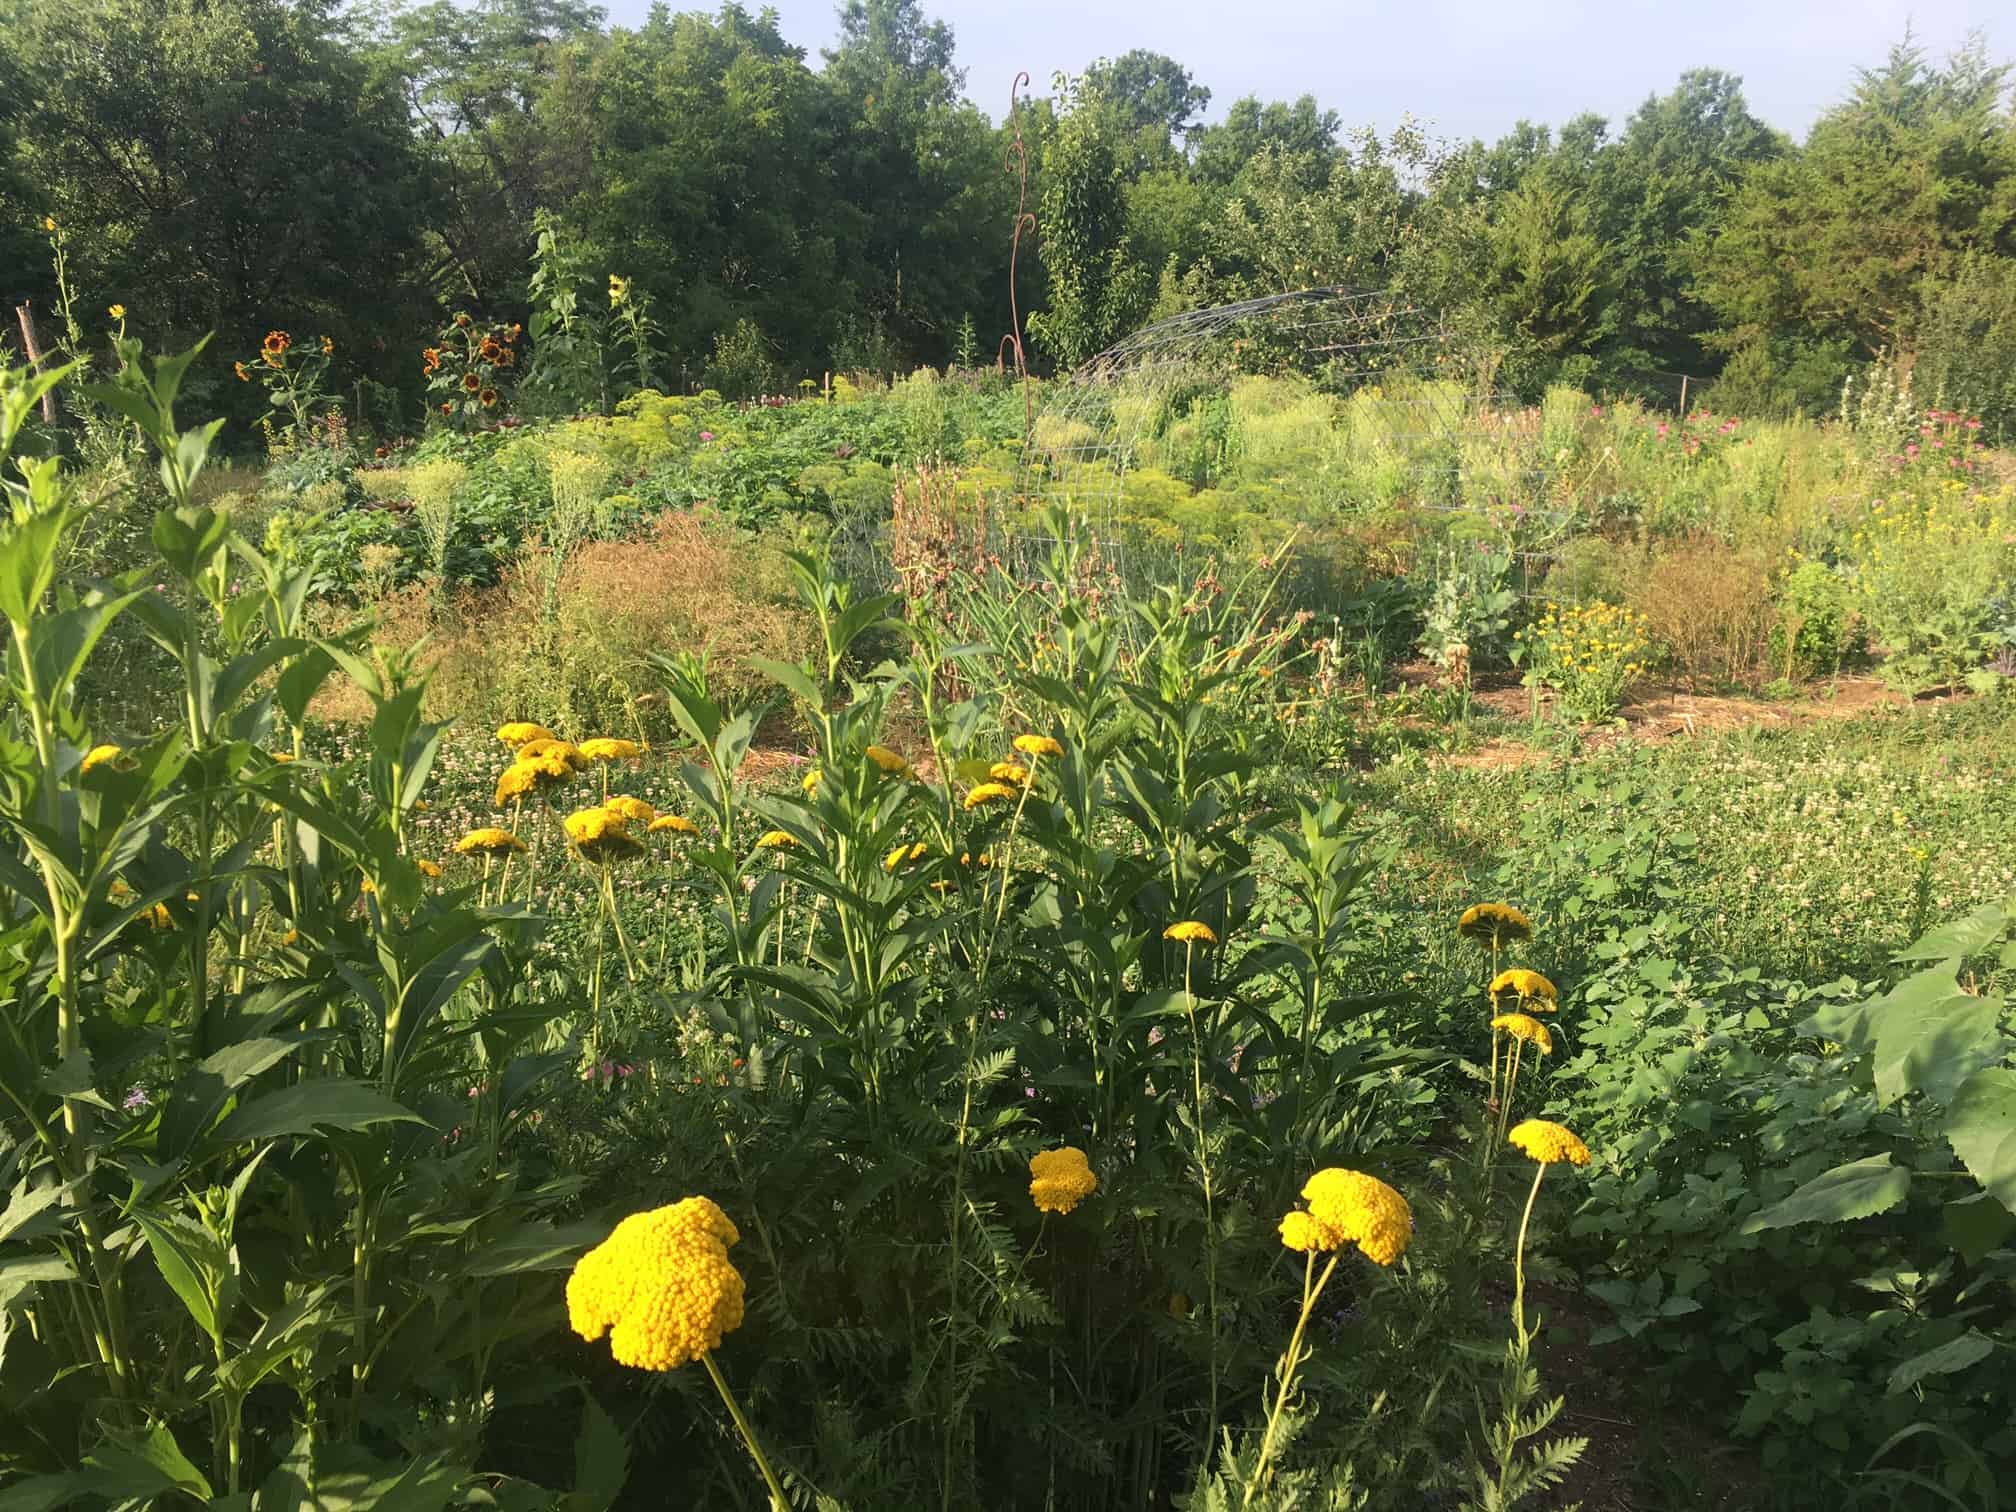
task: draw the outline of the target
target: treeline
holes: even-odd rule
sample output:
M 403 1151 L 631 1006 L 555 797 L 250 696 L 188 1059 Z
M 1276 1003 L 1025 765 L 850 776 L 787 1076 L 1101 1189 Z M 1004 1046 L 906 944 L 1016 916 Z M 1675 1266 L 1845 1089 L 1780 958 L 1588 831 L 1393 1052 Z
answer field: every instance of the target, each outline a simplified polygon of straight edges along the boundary
M 269 326 L 331 335 L 353 381 L 418 393 L 418 348 L 445 310 L 522 319 L 538 212 L 565 226 L 576 266 L 624 273 L 650 296 L 678 382 L 784 383 L 816 370 L 990 361 L 1010 323 L 1006 264 L 1020 187 L 1004 166 L 1019 130 L 1036 226 L 1020 264 L 1020 301 L 1037 365 L 1066 368 L 1157 314 L 1328 282 L 1404 288 L 1509 353 L 1498 381 L 1523 392 L 1558 378 L 1641 391 L 1715 377 L 1724 403 L 1751 411 L 1830 408 L 1846 375 L 1883 353 L 1915 364 L 1918 393 L 2006 419 L 2016 414 L 2016 138 L 2006 70 L 1977 42 L 1942 62 L 1906 42 L 1853 80 L 1800 144 L 1757 118 L 1731 75 L 1696 69 L 1618 123 L 1584 113 L 1556 129 L 1523 123 L 1496 143 L 1444 144 L 1417 127 L 1355 131 L 1313 101 L 1242 100 L 1204 126 L 1210 91 L 1178 62 L 1143 50 L 1088 66 L 1007 119 L 1005 80 L 998 119 L 966 101 L 950 30 L 910 0 L 845 0 L 839 44 L 816 60 L 782 36 L 771 12 L 653 13 L 638 29 L 614 28 L 580 0 L 338 6 L 320 0 L 0 0 L 0 292 L 55 306 L 48 217 L 60 225 L 86 328 L 118 301 L 138 332 L 169 346 L 215 329 L 225 350 L 247 351 Z

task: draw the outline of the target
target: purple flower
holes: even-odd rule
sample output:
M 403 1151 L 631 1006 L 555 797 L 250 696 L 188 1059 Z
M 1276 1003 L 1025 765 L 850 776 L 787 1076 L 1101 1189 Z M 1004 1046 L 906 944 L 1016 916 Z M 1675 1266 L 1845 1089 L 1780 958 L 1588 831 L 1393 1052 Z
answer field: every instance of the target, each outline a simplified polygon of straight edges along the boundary
M 128 1111 L 137 1111 L 150 1107 L 153 1100 L 145 1088 L 135 1086 L 124 1098 L 122 1106 Z

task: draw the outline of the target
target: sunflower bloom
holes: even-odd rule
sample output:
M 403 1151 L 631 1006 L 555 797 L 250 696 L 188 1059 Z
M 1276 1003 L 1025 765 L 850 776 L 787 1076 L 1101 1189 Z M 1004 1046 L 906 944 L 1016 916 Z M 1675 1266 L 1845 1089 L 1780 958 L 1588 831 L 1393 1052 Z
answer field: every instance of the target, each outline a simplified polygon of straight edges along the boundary
M 964 800 L 964 807 L 969 811 L 992 802 L 1014 799 L 1017 795 L 1015 790 L 1001 783 L 990 781 L 976 786 L 969 791 Z
M 1525 968 L 1512 968 L 1499 973 L 1489 984 L 1489 995 L 1494 1002 L 1509 992 L 1540 1011 L 1548 1012 L 1557 1011 L 1558 992 L 1554 984 L 1542 974 Z
M 740 1326 L 744 1311 L 744 1280 L 728 1258 L 727 1248 L 740 1240 L 735 1224 L 707 1197 L 690 1197 L 678 1203 L 626 1217 L 603 1243 L 588 1251 L 575 1266 L 565 1289 L 570 1325 L 577 1334 L 591 1342 L 609 1334 L 612 1357 L 621 1365 L 668 1372 L 717 1350 L 724 1335 Z
M 1337 1241 L 1324 1247 L 1337 1248 L 1350 1241 L 1377 1264 L 1390 1267 L 1401 1257 L 1414 1235 L 1410 1206 L 1398 1191 L 1371 1176 L 1340 1168 L 1326 1168 L 1315 1173 L 1301 1190 L 1310 1216 L 1326 1238 L 1333 1233 Z M 1297 1235 L 1305 1239 L 1315 1237 L 1315 1232 L 1297 1225 Z
M 479 401 L 484 408 L 491 408 L 497 404 L 499 396 L 498 391 L 493 387 L 485 387 L 480 391 Z
M 1566 1162 L 1578 1166 L 1590 1164 L 1591 1154 L 1585 1143 L 1562 1124 L 1540 1119 L 1528 1119 L 1513 1127 L 1508 1134 L 1508 1141 L 1541 1165 Z
M 496 731 L 496 738 L 515 749 L 520 748 L 534 741 L 545 740 L 550 741 L 556 738 L 551 730 L 538 723 L 515 721 L 503 724 Z
M 79 768 L 79 776 L 87 774 L 99 766 L 118 762 L 125 756 L 124 748 L 115 744 L 102 744 L 92 748 L 84 757 Z
M 1528 915 L 1509 904 L 1494 902 L 1474 905 L 1467 909 L 1459 919 L 1458 930 L 1463 937 L 1480 941 L 1495 948 L 1508 941 L 1522 941 L 1531 938 L 1532 924 Z
M 1022 754 L 1033 757 L 1048 756 L 1059 757 L 1063 756 L 1063 746 L 1051 736 L 1026 733 L 1016 737 L 1012 743 L 1014 749 Z
M 479 374 L 473 370 L 465 372 L 462 385 L 466 392 L 474 394 L 481 390 L 483 386 L 482 380 Z
M 605 800 L 604 807 L 611 812 L 618 814 L 628 823 L 650 826 L 658 816 L 655 807 L 644 800 L 626 795 L 616 795 Z
M 1495 1031 L 1501 1030 L 1516 1039 L 1534 1044 L 1541 1054 L 1551 1054 L 1553 1046 L 1552 1036 L 1546 1025 L 1539 1020 L 1522 1012 L 1497 1015 L 1490 1022 L 1490 1027 Z
M 1219 943 L 1214 931 L 1204 922 L 1193 920 L 1186 920 L 1168 926 L 1163 932 L 1163 939 L 1187 944 L 1200 942 L 1214 945 Z
M 870 744 L 863 753 L 884 775 L 909 777 L 912 773 L 911 764 L 898 753 L 886 747 Z
M 595 737 L 581 742 L 578 748 L 582 756 L 592 762 L 610 762 L 641 757 L 644 753 L 644 747 L 637 743 L 626 739 L 607 737 Z
M 684 816 L 675 814 L 665 814 L 651 820 L 648 826 L 648 832 L 653 833 L 666 832 L 689 835 L 697 835 L 698 831 L 697 826 L 689 819 Z
M 234 365 L 234 370 L 237 377 L 241 382 L 251 382 L 251 374 L 243 361 L 236 361 Z
M 485 854 L 514 851 L 522 852 L 527 848 L 512 832 L 498 827 L 484 827 L 469 831 L 454 843 L 453 850 L 462 855 Z
M 1066 1146 L 1056 1150 L 1040 1152 L 1029 1161 L 1031 1176 L 1030 1195 L 1037 1208 L 1044 1213 L 1068 1214 L 1085 1198 L 1097 1189 L 1098 1179 L 1090 1169 L 1085 1152 L 1077 1147 Z

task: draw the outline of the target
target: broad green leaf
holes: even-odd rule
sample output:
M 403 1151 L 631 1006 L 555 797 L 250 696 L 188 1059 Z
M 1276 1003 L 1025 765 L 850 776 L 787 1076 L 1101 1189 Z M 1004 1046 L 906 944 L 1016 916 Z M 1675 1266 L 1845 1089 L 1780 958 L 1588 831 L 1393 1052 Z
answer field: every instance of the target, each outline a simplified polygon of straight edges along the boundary
M 2016 1215 L 1986 1192 L 1976 1192 L 1947 1202 L 1942 1211 L 1941 1238 L 1970 1264 L 1977 1264 L 1988 1254 L 2003 1244 L 2016 1229 Z
M 1877 1034 L 1873 1070 L 1879 1104 L 1887 1104 L 1912 1091 L 1923 1091 L 1939 1102 L 1949 1102 L 1962 1081 L 1993 1057 L 2000 1040 L 1998 1001 L 1962 992 L 1949 967 L 1942 966 L 1916 974 L 1871 1006 L 1869 1022 Z
M 319 1129 L 345 1131 L 395 1121 L 425 1123 L 420 1116 L 363 1082 L 344 1078 L 324 1078 L 272 1091 L 237 1108 L 215 1129 L 210 1142 L 221 1145 L 311 1133 Z
M 614 1504 L 628 1477 L 629 1457 L 625 1437 L 608 1415 L 591 1396 L 586 1402 L 582 1423 L 575 1445 L 575 1487 L 568 1504 L 572 1512 L 604 1512 Z
M 179 1491 L 207 1503 L 213 1495 L 210 1483 L 182 1451 L 169 1427 L 156 1423 L 144 1433 L 107 1439 L 85 1461 L 95 1473 L 92 1477 L 93 1489 L 110 1498 L 153 1498 Z
M 137 1212 L 133 1219 L 141 1229 L 162 1276 L 206 1335 L 217 1338 L 218 1320 L 214 1291 L 216 1280 L 206 1252 L 215 1248 L 210 1235 L 179 1219 Z
M 1902 1362 L 1892 1372 L 1888 1381 L 1888 1393 L 1894 1395 L 1903 1392 L 1927 1376 L 1951 1374 L 1968 1368 L 1993 1353 L 1995 1346 L 1991 1340 L 1971 1327 L 1965 1334 Z
M 187 1152 L 223 1109 L 241 1085 L 290 1056 L 308 1041 L 306 1035 L 256 1037 L 230 1044 L 184 1074 L 170 1091 L 163 1107 L 159 1149 L 164 1158 L 179 1158 Z
M 1909 1188 L 1911 1172 L 1895 1165 L 1886 1153 L 1837 1167 L 1805 1183 L 1783 1200 L 1749 1217 L 1740 1230 L 1745 1234 L 1811 1222 L 1844 1222 L 1885 1212 L 1902 1202 Z
M 1997 941 L 2010 923 L 2008 909 L 1999 905 L 1989 905 L 1964 918 L 1932 930 L 1894 958 L 1900 961 L 1947 961 L 1949 968 L 1969 956 L 1985 951 Z
M 1949 1105 L 1945 1135 L 1971 1174 L 2002 1206 L 2016 1213 L 2016 1070 L 1994 1068 L 1978 1071 L 1960 1087 Z

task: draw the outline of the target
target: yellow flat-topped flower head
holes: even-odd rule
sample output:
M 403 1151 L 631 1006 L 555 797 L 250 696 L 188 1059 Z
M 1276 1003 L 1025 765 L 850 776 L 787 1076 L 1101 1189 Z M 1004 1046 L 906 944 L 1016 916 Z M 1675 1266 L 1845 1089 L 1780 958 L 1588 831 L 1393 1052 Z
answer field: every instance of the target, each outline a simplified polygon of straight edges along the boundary
M 533 741 L 550 741 L 556 738 L 551 730 L 538 723 L 515 721 L 502 724 L 495 733 L 499 740 L 515 749 L 521 748 Z
M 453 849 L 459 854 L 491 854 L 510 851 L 524 851 L 526 847 L 510 831 L 496 827 L 484 827 L 470 831 L 455 842 Z
M 900 754 L 886 747 L 872 744 L 866 747 L 864 754 L 884 775 L 908 777 L 912 775 L 911 765 Z
M 1515 995 L 1535 1011 L 1552 1012 L 1558 1009 L 1558 993 L 1554 984 L 1546 977 L 1538 972 L 1523 968 L 1514 968 L 1499 972 L 1489 985 L 1489 994 L 1494 1003 L 1501 997 L 1508 994 Z
M 1292 1250 L 1305 1253 L 1321 1252 L 1336 1248 L 1343 1242 L 1342 1235 L 1324 1225 L 1306 1210 L 1296 1209 L 1286 1214 L 1278 1227 L 1283 1245 Z
M 973 787 L 964 798 L 964 807 L 969 811 L 989 803 L 1012 800 L 1017 796 L 1016 791 L 1005 784 L 989 781 Z
M 626 739 L 607 737 L 595 737 L 581 742 L 578 748 L 583 758 L 591 762 L 607 762 L 640 758 L 645 752 L 645 748 L 637 743 Z
M 1014 750 L 1031 757 L 1051 756 L 1060 758 L 1063 754 L 1063 746 L 1053 737 L 1032 733 L 1026 733 L 1015 737 L 1012 743 Z
M 929 854 L 930 847 L 924 841 L 911 844 L 900 844 L 890 851 L 885 858 L 884 867 L 885 871 L 892 873 L 900 867 L 922 859 Z
M 503 807 L 512 801 L 540 795 L 573 779 L 576 769 L 560 755 L 541 755 L 514 761 L 498 778 L 494 797 L 497 807 Z
M 1532 925 L 1530 918 L 1518 908 L 1502 902 L 1475 904 L 1463 912 L 1457 929 L 1462 936 L 1499 948 L 1507 942 L 1527 940 L 1531 937 Z
M 591 1342 L 609 1334 L 612 1357 L 621 1365 L 666 1372 L 707 1355 L 744 1320 L 744 1281 L 726 1253 L 740 1238 L 734 1223 L 707 1197 L 690 1197 L 679 1203 L 626 1217 L 607 1238 L 577 1261 L 566 1287 L 569 1322 L 576 1334 Z
M 989 767 L 989 780 L 1017 787 L 1026 786 L 1030 777 L 1029 770 L 1020 763 L 1009 761 L 995 762 Z
M 756 842 L 757 848 L 770 849 L 787 849 L 799 847 L 799 842 L 796 837 L 782 830 L 771 830 L 760 836 Z
M 100 744 L 90 749 L 83 758 L 78 769 L 80 776 L 89 773 L 99 766 L 118 763 L 125 757 L 125 748 L 115 744 Z
M 1508 1133 L 1508 1141 L 1541 1165 L 1564 1162 L 1579 1166 L 1590 1164 L 1591 1153 L 1583 1141 L 1563 1125 L 1546 1120 L 1528 1119 L 1513 1127 Z
M 650 821 L 648 831 L 652 833 L 668 832 L 677 834 L 694 835 L 698 833 L 697 826 L 689 819 L 684 816 L 675 814 L 664 814 Z
M 1215 932 L 1204 922 L 1193 920 L 1186 920 L 1167 926 L 1162 936 L 1165 940 L 1184 943 L 1203 943 L 1215 945 L 1218 941 Z
M 604 801 L 604 808 L 621 816 L 627 823 L 649 826 L 657 819 L 657 812 L 654 806 L 642 799 L 625 795 L 613 795 Z
M 638 843 L 630 836 L 624 816 L 605 807 L 578 810 L 567 816 L 563 823 L 568 838 L 583 856 L 593 861 L 605 862 L 633 854 L 638 850 Z
M 423 859 L 416 861 L 417 868 L 423 876 L 432 879 L 440 879 L 443 875 L 443 869 L 440 864 L 430 859 Z
M 1553 1047 L 1552 1035 L 1544 1023 L 1524 1013 L 1509 1013 L 1496 1016 L 1490 1022 L 1490 1027 L 1495 1031 L 1502 1031 L 1519 1040 L 1534 1044 L 1542 1054 L 1550 1054 Z
M 564 761 L 571 770 L 577 772 L 586 770 L 589 760 L 579 747 L 567 741 L 552 737 L 533 739 L 517 749 L 517 759 L 523 761 L 551 757 Z
M 1301 1191 L 1314 1227 L 1296 1224 L 1291 1235 L 1301 1242 L 1289 1247 L 1334 1249 L 1353 1242 L 1366 1256 L 1384 1267 L 1395 1264 L 1414 1237 L 1410 1206 L 1398 1191 L 1369 1175 L 1341 1168 L 1326 1168 L 1315 1173 Z M 1287 1244 L 1292 1232 L 1284 1223 L 1283 1240 Z
M 1078 1147 L 1067 1146 L 1054 1150 L 1040 1152 L 1029 1161 L 1031 1177 L 1030 1194 L 1037 1208 L 1045 1213 L 1068 1214 L 1085 1198 L 1097 1190 L 1098 1178 L 1091 1172 L 1085 1152 Z

